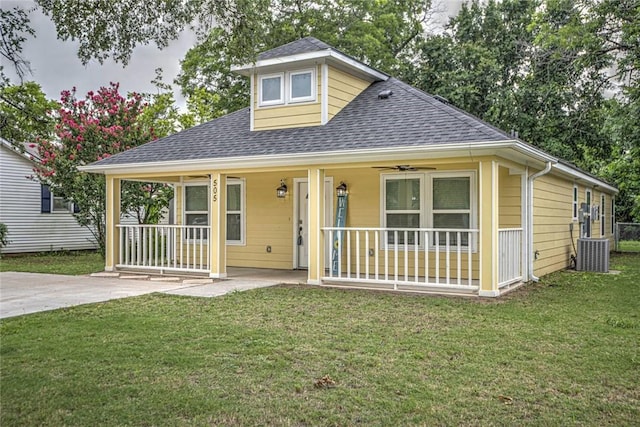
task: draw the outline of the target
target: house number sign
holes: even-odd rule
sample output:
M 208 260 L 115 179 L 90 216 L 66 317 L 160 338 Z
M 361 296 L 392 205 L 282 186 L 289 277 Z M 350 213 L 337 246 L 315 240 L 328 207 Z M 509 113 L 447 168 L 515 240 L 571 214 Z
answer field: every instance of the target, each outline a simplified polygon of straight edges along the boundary
M 218 200 L 218 180 L 216 179 L 214 179 L 212 183 L 212 196 L 213 200 L 212 200 L 215 204 Z

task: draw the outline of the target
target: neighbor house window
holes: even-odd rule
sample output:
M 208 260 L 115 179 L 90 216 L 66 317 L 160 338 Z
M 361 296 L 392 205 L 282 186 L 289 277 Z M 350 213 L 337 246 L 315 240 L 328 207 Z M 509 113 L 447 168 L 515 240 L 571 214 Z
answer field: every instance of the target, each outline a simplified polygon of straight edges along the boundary
M 305 70 L 303 71 L 289 72 L 289 102 L 302 102 L 315 100 L 314 81 L 314 74 L 313 70 Z
M 284 103 L 284 73 L 277 74 L 265 75 L 259 77 L 259 105 L 264 106 L 282 104 Z
M 606 202 L 604 194 L 601 194 L 600 209 L 600 234 L 602 238 L 605 234 L 605 229 L 606 231 L 605 224 L 605 206 Z
M 184 191 L 184 224 L 188 226 L 209 226 L 208 210 L 209 206 L 208 189 L 208 185 L 186 185 Z M 207 238 L 207 229 L 195 228 L 188 231 L 188 238 L 193 239 Z
M 226 240 L 228 244 L 244 244 L 244 233 L 245 229 L 244 222 L 245 203 L 244 190 L 244 180 L 229 179 L 227 182 L 227 229 Z
M 55 196 L 50 190 L 49 186 L 41 183 L 41 213 L 59 213 L 63 212 L 67 213 L 72 212 L 77 213 L 77 211 L 74 204 L 65 200 L 63 197 Z
M 384 214 L 384 227 L 389 228 L 420 228 L 422 223 L 422 207 L 423 179 L 422 175 L 412 175 L 402 176 L 390 175 L 384 177 Z M 412 232 L 408 233 L 407 243 L 411 244 L 415 244 L 415 236 Z M 395 233 L 390 231 L 388 234 L 388 243 L 395 244 Z M 404 232 L 398 232 L 398 244 L 405 244 Z
M 463 175 L 458 173 L 452 174 L 447 173 L 445 174 L 431 174 L 431 187 L 432 201 L 431 205 L 432 227 L 452 230 L 459 229 L 468 229 L 472 228 L 472 181 L 473 176 L 471 173 Z M 460 244 L 466 247 L 469 243 L 469 233 L 462 233 L 460 236 Z M 450 233 L 449 242 L 450 245 L 458 245 L 457 238 L 457 234 L 455 231 Z M 439 232 L 438 245 L 446 245 L 446 232 Z
M 578 219 L 578 189 L 577 185 L 573 185 L 573 192 L 572 213 L 572 219 L 575 221 L 579 220 Z

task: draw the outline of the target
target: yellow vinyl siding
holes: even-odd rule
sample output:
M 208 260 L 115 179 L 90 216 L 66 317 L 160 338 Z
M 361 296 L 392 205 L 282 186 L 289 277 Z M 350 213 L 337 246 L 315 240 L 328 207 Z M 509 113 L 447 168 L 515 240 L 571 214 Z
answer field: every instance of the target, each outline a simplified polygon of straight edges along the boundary
M 320 66 L 316 66 L 316 101 L 271 106 L 259 107 L 258 103 L 259 97 L 259 78 L 255 77 L 253 86 L 254 99 L 252 107 L 254 111 L 254 131 L 263 130 L 289 128 L 312 126 L 317 126 L 321 124 L 322 70 Z
M 328 119 L 330 120 L 351 101 L 370 85 L 370 82 L 358 78 L 336 68 L 330 66 L 328 80 Z
M 300 172 L 247 174 L 242 176 L 246 181 L 246 220 L 246 245 L 227 245 L 227 262 L 229 266 L 238 267 L 251 267 L 285 269 L 293 269 L 293 216 L 294 212 L 293 199 L 294 187 L 292 178 L 306 178 L 306 170 Z M 275 190 L 281 179 L 286 176 L 288 191 L 286 198 L 282 199 L 277 198 Z M 271 246 L 271 253 L 267 252 L 267 246 Z
M 499 228 L 518 228 L 522 226 L 522 211 L 521 196 L 522 192 L 521 179 L 521 175 L 510 175 L 508 168 L 500 167 L 499 172 Z
M 570 235 L 569 225 L 572 221 L 573 182 L 551 175 L 545 175 L 534 181 L 533 221 L 534 225 L 533 242 L 533 250 L 539 252 L 538 259 L 534 261 L 534 274 L 539 276 L 565 268 L 569 265 L 571 256 L 573 252 Z M 579 231 L 577 225 L 574 225 L 574 237 L 578 237 Z M 579 191 L 584 192 L 584 187 L 579 187 Z

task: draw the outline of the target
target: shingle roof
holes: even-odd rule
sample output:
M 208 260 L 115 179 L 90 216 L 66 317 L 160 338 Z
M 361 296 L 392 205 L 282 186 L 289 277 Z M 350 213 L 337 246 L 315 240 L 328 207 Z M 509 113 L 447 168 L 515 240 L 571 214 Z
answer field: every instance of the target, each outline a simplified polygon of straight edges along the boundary
M 373 83 L 324 126 L 254 131 L 250 131 L 250 110 L 246 108 L 200 125 L 113 156 L 93 164 L 97 166 L 166 161 L 228 158 L 286 154 L 304 154 L 399 147 L 432 146 L 442 144 L 514 140 L 509 135 L 466 113 L 394 78 L 385 81 Z M 384 90 L 393 90 L 393 95 L 387 99 L 378 99 L 378 94 Z
M 313 37 L 306 37 L 275 48 L 261 53 L 258 56 L 258 60 L 264 60 L 273 58 L 293 55 L 329 49 L 333 49 L 331 46 Z

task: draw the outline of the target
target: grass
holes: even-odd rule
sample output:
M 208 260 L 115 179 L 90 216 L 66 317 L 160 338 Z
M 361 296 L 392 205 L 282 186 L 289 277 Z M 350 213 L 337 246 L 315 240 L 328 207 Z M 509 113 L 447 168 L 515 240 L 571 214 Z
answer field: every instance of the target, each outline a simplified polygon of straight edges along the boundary
M 618 242 L 618 250 L 621 252 L 640 252 L 640 241 L 622 241 Z
M 613 256 L 611 265 L 622 272 L 616 275 L 561 271 L 498 300 L 479 300 L 293 286 L 266 288 L 209 299 L 156 294 L 11 318 L 0 322 L 1 425 L 280 425 L 284 426 L 337 425 L 636 425 L 640 419 L 640 258 L 636 253 Z
M 8 271 L 57 274 L 80 275 L 88 274 L 104 270 L 104 260 L 98 253 L 89 251 L 80 251 L 76 252 L 52 252 L 9 256 L 5 255 L 0 259 L 0 272 Z

